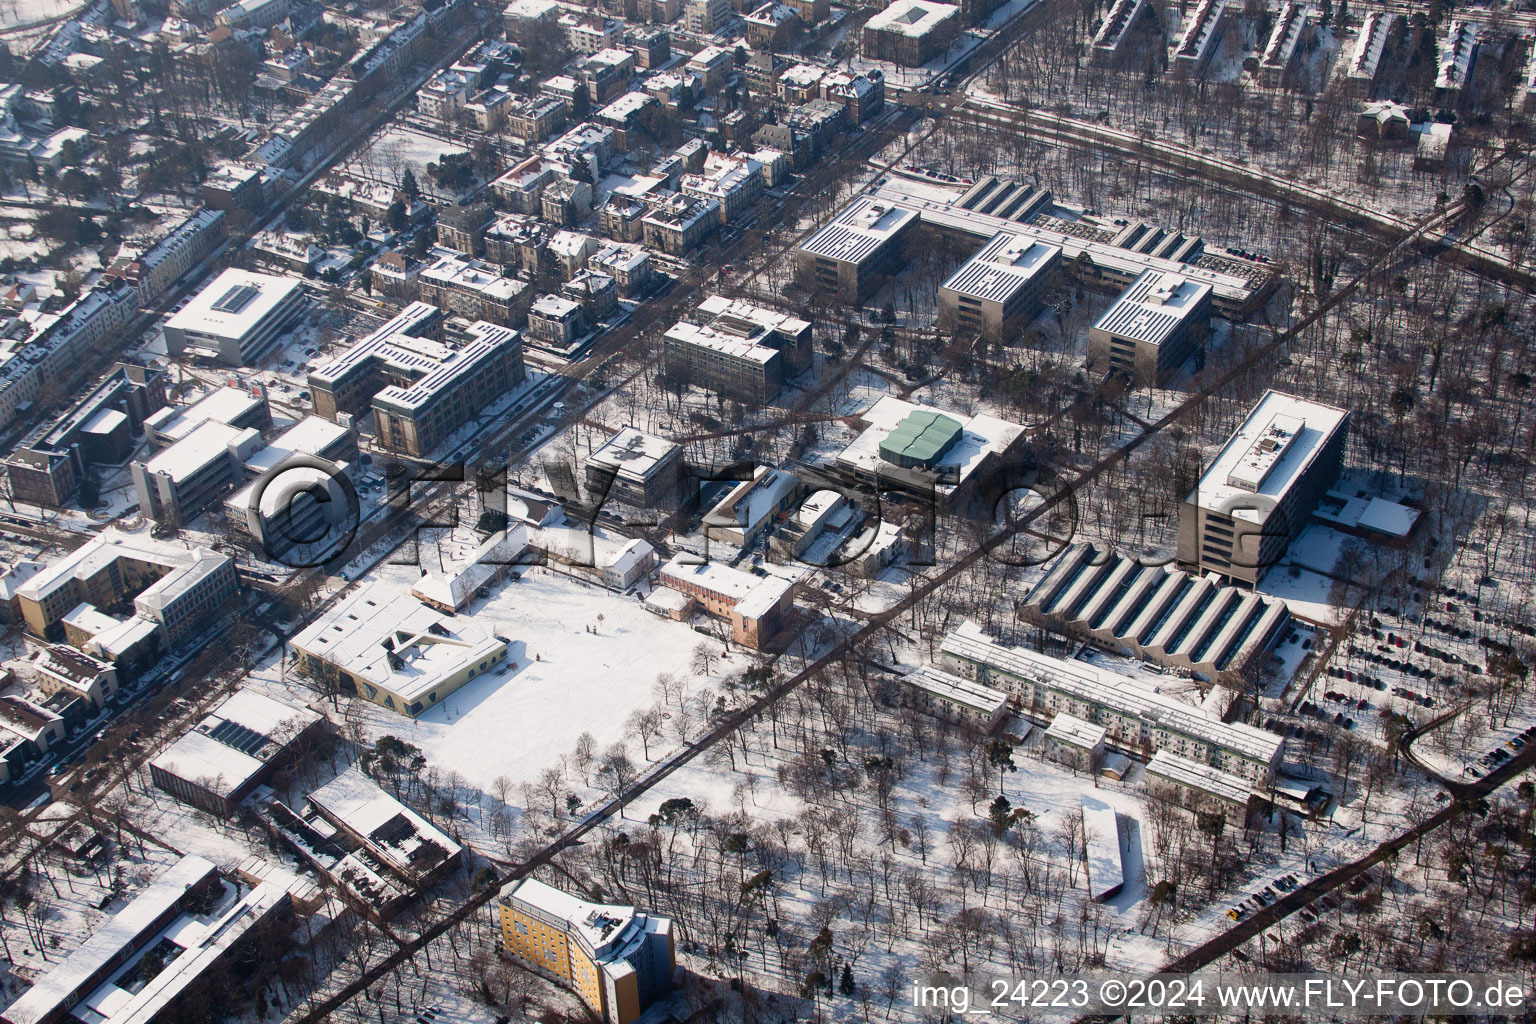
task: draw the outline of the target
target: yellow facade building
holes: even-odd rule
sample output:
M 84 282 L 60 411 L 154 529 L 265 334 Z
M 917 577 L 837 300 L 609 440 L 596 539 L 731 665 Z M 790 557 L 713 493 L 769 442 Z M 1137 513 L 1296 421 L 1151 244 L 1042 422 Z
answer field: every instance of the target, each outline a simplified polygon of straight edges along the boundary
M 655 1000 L 669 991 L 675 960 L 671 920 L 623 906 L 592 904 L 531 878 L 511 882 L 502 890 L 496 905 L 504 951 L 515 960 L 574 992 L 608 1024 L 630 1024 Z

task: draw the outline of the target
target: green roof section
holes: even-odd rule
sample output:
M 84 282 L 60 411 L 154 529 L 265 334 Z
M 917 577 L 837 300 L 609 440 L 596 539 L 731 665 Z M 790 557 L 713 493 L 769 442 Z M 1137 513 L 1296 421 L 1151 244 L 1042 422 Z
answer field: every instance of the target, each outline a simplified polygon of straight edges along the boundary
M 934 411 L 918 409 L 908 414 L 880 444 L 880 454 L 885 461 L 905 468 L 932 467 L 953 447 L 963 434 L 963 424 L 951 417 Z

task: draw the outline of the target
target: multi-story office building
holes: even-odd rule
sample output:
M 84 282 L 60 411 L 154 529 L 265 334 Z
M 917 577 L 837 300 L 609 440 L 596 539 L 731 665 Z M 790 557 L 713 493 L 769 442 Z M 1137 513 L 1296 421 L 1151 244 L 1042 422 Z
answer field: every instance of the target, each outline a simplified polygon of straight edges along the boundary
M 631 1024 L 651 1003 L 671 990 L 675 960 L 671 920 L 637 911 L 632 907 L 590 903 L 527 877 L 507 884 L 498 897 L 496 909 L 503 950 L 518 962 L 574 991 L 605 1024 Z
M 260 433 L 253 428 L 237 428 L 213 420 L 202 424 L 184 438 L 142 460 L 133 461 L 131 468 L 142 514 L 161 522 L 184 525 L 224 496 L 240 478 L 240 468 L 243 461 L 263 445 Z
M 231 268 L 222 272 L 166 323 L 163 330 L 168 353 L 179 356 L 190 350 L 204 353 L 229 366 L 252 366 L 298 320 L 305 306 L 303 285 L 296 279 L 262 274 Z
M 862 304 L 904 263 L 906 242 L 919 225 L 919 214 L 904 208 L 864 197 L 857 200 L 797 248 L 795 254 L 797 272 L 818 290 L 834 294 L 845 302 Z
M 995 343 L 1011 340 L 1043 309 L 1042 296 L 1059 267 L 1062 249 L 1001 231 L 943 282 L 938 291 L 939 323 L 941 330 L 983 337 Z
M 204 423 L 215 422 L 238 428 L 250 428 L 260 431 L 272 426 L 270 407 L 264 395 L 232 385 L 224 385 L 212 390 L 191 405 L 162 407 L 144 418 L 143 427 L 153 447 L 158 448 L 170 445 L 188 436 Z
M 1256 584 L 1270 566 L 1277 564 L 1341 469 L 1350 415 L 1344 410 L 1269 390 L 1264 395 L 1214 459 L 1180 508 L 1178 565 L 1198 573 L 1214 573 L 1238 583 Z
M 585 481 L 588 492 L 594 496 L 605 496 L 608 500 L 642 508 L 672 503 L 677 496 L 679 475 L 682 462 L 682 450 L 679 445 L 642 432 L 632 426 L 623 428 L 589 456 L 584 463 Z
M 172 647 L 191 633 L 239 589 L 232 557 L 208 549 L 187 547 L 110 530 L 34 575 L 17 589 L 19 609 L 28 629 L 36 636 L 54 641 L 65 637 L 64 621 L 80 608 L 111 608 L 133 601 L 136 615 L 154 624 Z
M 808 367 L 811 361 L 811 323 L 738 301 L 712 295 L 698 306 L 697 323 L 681 321 L 664 334 L 664 371 L 669 378 L 760 404 L 775 399 L 785 379 Z
M 944 52 L 953 41 L 960 27 L 960 8 L 954 5 L 921 0 L 896 0 L 892 4 L 869 19 L 865 24 L 862 35 L 863 55 L 868 59 L 889 61 L 911 67 L 921 66 Z
M 422 458 L 496 399 L 518 386 L 524 378 L 521 337 L 516 330 L 476 321 L 461 337 L 441 341 L 424 335 L 436 329 L 442 314 L 436 306 L 415 302 L 339 358 L 307 375 L 316 414 L 335 419 L 337 412 L 357 414 L 372 406 L 380 446 Z
M 142 435 L 145 418 L 166 405 L 164 369 L 120 363 L 78 402 L 39 435 L 26 441 L 4 463 L 13 499 L 46 506 L 61 506 L 74 499 L 81 477 L 95 466 L 121 464 L 132 454 L 135 438 Z
M 1138 382 L 1163 387 L 1201 343 L 1208 330 L 1212 307 L 1212 286 L 1168 271 L 1145 270 L 1089 329 L 1089 367 L 1099 372 L 1122 371 Z
M 1044 725 L 1063 712 L 1104 728 L 1108 745 L 1142 758 L 1162 749 L 1262 785 L 1271 780 L 1280 761 L 1284 742 L 1282 737 L 1242 723 L 1226 723 L 1204 709 L 1159 691 L 1155 686 L 1080 661 L 1059 659 L 1023 648 L 1004 646 L 985 634 L 975 623 L 968 621 L 944 638 L 940 646 L 943 668 L 966 678 L 1005 691 L 1017 711 Z

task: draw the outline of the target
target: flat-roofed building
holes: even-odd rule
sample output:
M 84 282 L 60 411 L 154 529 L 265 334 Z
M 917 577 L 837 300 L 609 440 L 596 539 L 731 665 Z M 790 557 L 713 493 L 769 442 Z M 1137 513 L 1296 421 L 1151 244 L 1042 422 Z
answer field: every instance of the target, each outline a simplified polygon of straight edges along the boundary
M 590 903 L 529 877 L 508 883 L 499 894 L 496 907 L 502 949 L 517 962 L 575 992 L 605 1024 L 632 1024 L 651 1004 L 671 990 L 675 958 L 671 920 L 623 906 Z
M 677 499 L 679 473 L 682 462 L 682 448 L 677 444 L 645 433 L 632 426 L 627 426 L 614 435 L 587 458 L 584 464 L 586 489 L 593 495 L 605 495 L 609 500 L 641 508 L 648 508 L 664 503 L 670 504 Z
M 810 366 L 812 358 L 812 325 L 806 321 L 737 300 L 711 295 L 697 306 L 697 323 L 682 320 L 664 334 L 664 372 L 669 378 L 762 405 L 776 398 L 785 380 Z
M 462 847 L 434 825 L 379 787 L 354 765 L 325 785 L 309 793 L 307 801 L 317 814 L 341 833 L 353 848 L 363 850 L 369 859 L 419 894 L 451 874 L 462 861 Z
M 998 233 L 942 283 L 938 292 L 940 330 L 969 333 L 998 343 L 1015 337 L 1043 308 L 1042 295 L 1054 278 L 1061 260 L 1061 248 L 1005 232 Z
M 481 321 L 471 325 L 461 336 L 440 340 L 426 335 L 437 330 L 443 313 L 431 304 L 416 302 L 338 358 L 307 375 L 316 414 L 335 419 L 339 411 L 356 415 L 371 406 L 381 446 L 422 458 L 498 398 L 517 387 L 524 379 L 521 336 L 514 330 Z
M 965 505 L 976 493 L 977 484 L 987 482 L 990 469 L 1012 454 L 1025 434 L 1024 426 L 984 414 L 966 417 L 963 413 L 929 408 L 886 395 L 857 417 L 864 429 L 834 460 L 839 471 L 867 484 L 899 488 L 924 498 L 941 500 L 953 508 Z
M 1093 772 L 1102 761 L 1105 753 L 1106 729 L 1102 726 L 1086 721 L 1063 711 L 1053 716 L 1043 736 L 1043 745 L 1046 756 L 1077 771 Z
M 161 522 L 185 525 L 225 495 L 241 478 L 241 464 L 263 445 L 261 434 L 253 428 L 237 428 L 213 420 L 200 425 L 188 435 L 144 460 L 133 462 L 131 468 L 142 514 Z
M 950 672 L 1007 691 L 1015 709 L 1042 724 L 1064 712 L 1105 729 L 1107 746 L 1138 757 L 1162 749 L 1262 784 L 1273 777 L 1283 752 L 1284 737 L 1238 722 L 1224 722 L 1205 707 L 1192 705 L 1143 681 L 1076 660 L 1059 659 L 1024 648 L 1004 645 L 989 637 L 975 623 L 968 620 L 941 641 L 941 665 Z
M 88 1019 L 96 1024 L 175 1024 L 186 1019 L 182 999 L 205 985 L 227 984 L 241 961 L 254 955 L 260 934 L 293 929 L 290 892 L 280 881 L 265 881 L 252 886 L 221 877 L 212 863 L 198 856 L 186 856 L 164 871 L 125 907 L 107 919 L 0 1014 L 5 1024 L 60 1024 Z M 153 952 L 159 967 L 148 980 L 146 959 Z M 220 972 L 221 982 L 208 981 L 210 972 Z
M 471 620 L 450 618 L 418 601 L 410 592 L 381 582 L 359 589 L 325 613 L 291 640 L 299 670 L 312 677 L 354 690 L 361 697 L 412 718 L 433 707 L 470 680 L 489 672 L 499 671 L 507 656 L 507 642 L 487 633 Z
M 863 304 L 905 261 L 905 245 L 919 222 L 918 215 L 910 210 L 862 196 L 797 248 L 795 254 L 797 272 L 817 290 L 834 294 L 846 302 Z
M 1341 470 L 1348 430 L 1349 412 L 1272 390 L 1266 392 L 1201 476 L 1200 481 L 1181 505 L 1178 562 L 1181 567 L 1251 585 L 1258 583 L 1269 567 L 1281 561 L 1288 547 Z
M 1148 565 L 1117 551 L 1104 551 L 1087 544 L 1075 544 L 1062 553 L 1025 597 L 1019 615 L 1039 622 L 1075 639 L 1091 637 L 1107 645 L 1164 666 L 1189 670 L 1207 681 L 1230 675 L 1246 677 L 1273 647 L 1292 619 L 1284 601 L 1232 586 L 1224 586 L 1167 565 Z
M 265 395 L 239 387 L 225 385 L 214 389 L 191 405 L 163 407 L 145 417 L 142 423 L 154 447 L 165 447 L 185 438 L 204 423 L 215 422 L 238 428 L 250 428 L 260 431 L 272 426 L 270 408 Z
M 150 775 L 156 786 L 183 802 L 226 818 L 285 762 L 285 757 L 324 728 L 322 715 L 249 689 L 241 689 L 150 761 Z
M 1114 897 L 1123 889 L 1126 879 L 1117 815 L 1114 807 L 1099 797 L 1084 793 L 1081 798 L 1084 849 L 1086 866 L 1085 881 L 1091 900 L 1101 903 Z
M 298 320 L 305 306 L 304 288 L 298 279 L 261 274 L 232 268 L 222 272 L 167 322 L 163 330 L 168 353 L 179 356 L 191 349 L 209 355 L 224 365 L 251 366 Z
M 1149 270 L 1140 275 L 1089 329 L 1089 367 L 1099 372 L 1120 371 L 1139 383 L 1164 386 L 1201 344 L 1208 330 L 1212 307 L 1212 290 L 1209 285 L 1173 272 Z
M 1007 716 L 1008 696 L 1003 692 L 931 666 L 922 666 L 898 679 L 903 688 L 904 704 L 934 716 L 991 735 Z
M 932 2 L 928 0 L 896 0 L 866 22 L 862 34 L 862 51 L 865 58 L 889 61 L 911 67 L 922 66 L 946 51 L 960 28 L 960 8 L 956 5 Z
M 759 576 L 715 562 L 697 563 L 697 556 L 682 551 L 662 566 L 659 576 L 661 586 L 682 595 L 684 600 L 673 617 L 685 618 L 696 603 L 709 615 L 729 622 L 736 642 L 747 648 L 761 649 L 771 643 L 786 626 L 792 608 L 793 582 L 775 575 Z

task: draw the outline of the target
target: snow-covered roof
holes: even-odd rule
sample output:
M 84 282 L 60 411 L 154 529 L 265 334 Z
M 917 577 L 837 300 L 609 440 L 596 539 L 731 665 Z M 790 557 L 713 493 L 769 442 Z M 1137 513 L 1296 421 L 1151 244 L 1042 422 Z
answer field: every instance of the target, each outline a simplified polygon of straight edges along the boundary
M 272 468 L 292 454 L 319 455 L 346 439 L 350 432 L 347 428 L 322 417 L 306 415 L 267 445 L 246 458 L 244 465 L 251 473 L 260 474 Z
M 681 451 L 680 446 L 663 438 L 645 433 L 632 426 L 626 426 L 610 438 L 587 458 L 586 464 L 611 471 L 618 477 L 642 481 L 666 461 L 676 457 Z
M 1024 431 L 1024 427 L 986 414 L 966 417 L 961 413 L 944 410 L 936 410 L 962 424 L 962 434 L 958 441 L 941 454 L 935 466 L 939 476 L 938 489 L 947 492 L 965 482 L 988 456 L 1006 451 Z M 881 444 L 909 415 L 926 408 L 887 394 L 858 417 L 869 426 L 836 456 L 837 462 L 867 476 L 876 476 L 886 464 L 881 454 Z
M 190 854 L 169 867 L 123 909 L 103 922 L 101 927 L 69 953 L 65 960 L 38 980 L 2 1013 L 9 1024 L 36 1024 L 51 1019 L 67 1003 L 81 995 L 84 987 L 97 977 L 128 947 L 161 921 L 186 895 L 188 890 L 206 881 L 216 873 L 215 865 L 201 857 Z
M 960 9 L 957 5 L 932 2 L 932 0 L 895 0 L 890 5 L 869 19 L 865 26 L 867 30 L 888 31 L 914 37 L 919 37 L 958 17 Z
M 1112 806 L 1096 796 L 1085 794 L 1081 798 L 1087 866 L 1087 886 L 1091 897 L 1098 902 L 1111 897 L 1123 887 L 1125 879 L 1116 812 Z
M 1092 751 L 1104 743 L 1107 733 L 1105 728 L 1064 712 L 1059 712 L 1053 718 L 1046 732 L 1047 738 L 1083 750 Z
M 230 458 L 231 453 L 243 455 L 260 443 L 260 432 L 253 428 L 239 428 L 215 421 L 209 421 L 200 425 L 188 435 L 156 453 L 143 463 L 145 471 L 152 475 L 164 475 L 178 482 L 188 480 L 217 460 Z
M 295 706 L 250 689 L 240 689 L 191 730 L 180 737 L 151 761 L 152 766 L 225 797 L 245 787 L 267 764 L 321 717 L 313 711 Z
M 1038 242 L 1028 237 L 1006 232 L 999 232 L 943 282 L 941 288 L 965 295 L 1005 304 L 1016 292 L 1047 271 L 1061 258 L 1061 247 Z
M 1200 309 L 1202 302 L 1213 293 L 1211 286 L 1176 273 L 1157 270 L 1146 270 L 1128 287 L 1093 325 L 1093 329 L 1104 331 L 1114 336 L 1152 345 L 1160 344 Z
M 234 423 L 247 416 L 265 402 L 265 397 L 237 387 L 227 385 L 216 388 L 190 406 L 168 406 L 158 410 L 145 418 L 146 429 L 160 442 L 169 443 L 185 437 L 205 422 Z
M 1193 789 L 1238 804 L 1246 804 L 1253 792 L 1253 786 L 1247 779 L 1163 750 L 1158 750 L 1148 762 L 1145 770 L 1148 776 L 1165 780 L 1185 788 Z
M 502 640 L 489 636 L 473 621 L 449 618 L 419 602 L 410 592 L 380 581 L 360 588 L 293 638 L 291 646 L 340 668 L 355 678 L 390 691 L 410 704 L 434 688 L 480 662 L 501 656 L 506 646 Z
M 957 704 L 988 716 L 993 715 L 1008 702 L 1007 695 L 1001 691 L 931 666 L 923 666 L 900 678 L 903 684 L 918 688 L 950 703 Z
M 1205 471 L 1189 500 L 1202 508 L 1257 522 L 1264 521 L 1345 425 L 1348 414 L 1342 409 L 1268 390 Z
M 458 856 L 463 848 L 409 807 L 387 794 L 354 765 L 308 796 L 309 803 L 325 817 L 364 838 L 370 852 L 408 879 L 428 873 L 444 861 Z

